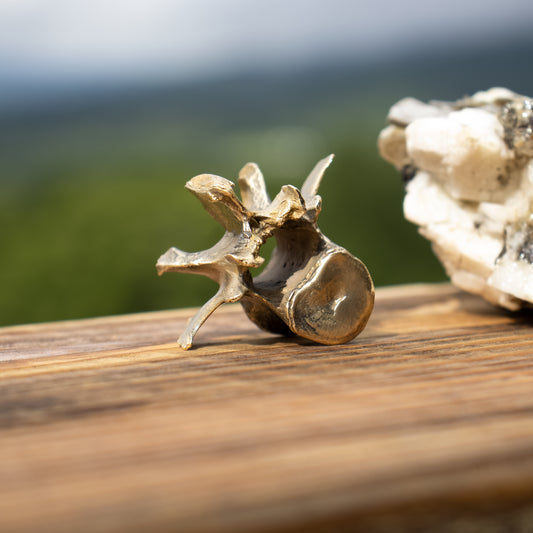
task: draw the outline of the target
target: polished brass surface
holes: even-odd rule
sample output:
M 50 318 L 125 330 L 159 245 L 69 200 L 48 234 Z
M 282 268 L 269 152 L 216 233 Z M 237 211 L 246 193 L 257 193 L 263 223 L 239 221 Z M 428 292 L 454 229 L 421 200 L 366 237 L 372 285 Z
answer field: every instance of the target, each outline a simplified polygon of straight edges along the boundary
M 219 242 L 208 250 L 189 254 L 173 247 L 159 258 L 156 266 L 160 275 L 166 272 L 187 272 L 208 276 L 219 284 L 219 291 L 192 318 L 177 342 L 185 349 L 190 348 L 196 331 L 221 303 L 240 301 L 250 319 L 260 327 L 274 333 L 295 334 L 322 344 L 338 344 L 350 341 L 364 328 L 373 309 L 374 291 L 372 280 L 364 264 L 340 246 L 336 245 L 321 233 L 316 223 L 321 207 L 321 198 L 316 194 L 325 170 L 333 159 L 332 155 L 318 162 L 306 180 L 301 191 L 291 185 L 284 185 L 273 201 L 269 199 L 262 173 L 254 163 L 249 163 L 241 170 L 238 181 L 243 202 L 235 195 L 233 182 L 217 176 L 206 174 L 193 177 L 186 186 L 202 203 L 207 212 L 225 228 L 226 232 Z M 269 262 L 261 274 L 252 279 L 249 269 L 260 266 L 264 260 L 260 255 L 260 248 L 271 237 L 276 238 L 276 246 Z

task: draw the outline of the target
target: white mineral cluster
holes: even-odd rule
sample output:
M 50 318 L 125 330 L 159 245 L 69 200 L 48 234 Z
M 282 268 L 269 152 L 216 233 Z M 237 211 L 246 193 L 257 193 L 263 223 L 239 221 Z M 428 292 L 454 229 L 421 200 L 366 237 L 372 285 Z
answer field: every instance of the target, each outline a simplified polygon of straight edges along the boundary
M 379 147 L 382 157 L 394 165 L 403 175 L 406 185 L 404 212 L 406 218 L 419 226 L 420 233 L 431 241 L 434 250 L 454 284 L 467 291 L 481 295 L 488 301 L 512 310 L 533 304 L 533 100 L 503 88 L 493 88 L 452 103 L 436 102 L 425 103 L 411 98 L 402 99 L 391 108 L 388 117 L 389 124 L 380 134 Z

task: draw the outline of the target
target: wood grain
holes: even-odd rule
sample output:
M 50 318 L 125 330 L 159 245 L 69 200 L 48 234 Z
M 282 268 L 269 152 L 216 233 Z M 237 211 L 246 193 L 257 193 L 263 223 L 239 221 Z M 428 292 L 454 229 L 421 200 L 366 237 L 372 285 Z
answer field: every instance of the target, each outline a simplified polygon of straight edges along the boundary
M 5 328 L 0 329 L 0 532 L 64 532 L 173 531 L 210 532 L 273 531 L 533 531 L 533 314 L 509 314 L 444 284 L 378 288 L 374 313 L 365 332 L 346 346 L 319 346 L 296 338 L 286 339 L 258 331 L 238 306 L 228 306 L 215 313 L 198 334 L 196 348 L 185 353 L 173 343 L 192 311 L 184 310 Z

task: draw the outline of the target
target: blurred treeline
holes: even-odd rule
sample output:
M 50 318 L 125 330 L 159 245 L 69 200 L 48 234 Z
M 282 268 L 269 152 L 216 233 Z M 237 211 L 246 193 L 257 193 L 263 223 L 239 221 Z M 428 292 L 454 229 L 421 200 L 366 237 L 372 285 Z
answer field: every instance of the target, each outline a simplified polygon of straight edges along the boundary
M 180 274 L 157 277 L 154 265 L 159 255 L 173 245 L 188 251 L 198 251 L 213 245 L 223 232 L 184 188 L 185 181 L 199 173 L 211 173 L 235 180 L 240 168 L 248 161 L 256 161 L 264 173 L 272 198 L 286 182 L 299 187 L 317 160 L 332 152 L 337 155 L 320 188 L 324 208 L 318 223 L 326 235 L 362 259 L 371 270 L 376 286 L 446 279 L 428 244 L 402 216 L 403 185 L 397 172 L 379 158 L 375 142 L 391 104 L 408 94 L 423 99 L 452 99 L 499 84 L 524 94 L 533 93 L 533 74 L 527 69 L 530 46 L 521 45 L 420 58 L 400 63 L 359 65 L 341 62 L 296 72 L 257 72 L 177 86 L 117 88 L 90 94 L 69 95 L 14 109 L 4 109 L 0 115 L 0 283 L 0 321 L 2 325 L 200 305 L 215 292 L 216 286 L 206 278 Z

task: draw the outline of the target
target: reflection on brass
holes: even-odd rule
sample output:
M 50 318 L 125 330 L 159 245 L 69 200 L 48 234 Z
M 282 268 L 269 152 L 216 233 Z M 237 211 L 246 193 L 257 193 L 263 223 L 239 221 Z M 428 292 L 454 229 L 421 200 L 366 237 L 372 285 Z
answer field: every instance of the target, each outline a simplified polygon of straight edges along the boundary
M 363 330 L 373 309 L 374 291 L 372 280 L 364 264 L 341 247 L 332 242 L 320 232 L 316 224 L 321 208 L 321 198 L 316 193 L 325 170 L 333 159 L 332 155 L 318 162 L 306 180 L 301 191 L 291 185 L 284 185 L 272 202 L 268 196 L 262 174 L 257 165 L 251 162 L 243 167 L 238 178 L 242 201 L 236 196 L 232 181 L 214 175 L 204 174 L 193 178 L 185 185 L 202 203 L 207 212 L 226 229 L 222 239 L 210 249 L 195 253 L 187 253 L 173 247 L 160 257 L 156 264 L 159 275 L 168 272 L 185 272 L 205 275 L 219 283 L 219 291 L 192 317 L 178 342 L 183 349 L 191 348 L 194 335 L 211 313 L 222 303 L 240 301 L 249 318 L 260 327 L 273 333 L 294 334 L 322 344 L 338 344 L 348 342 Z M 248 269 L 260 266 L 264 260 L 260 255 L 260 247 L 271 237 L 275 237 L 276 245 L 269 262 L 261 274 L 253 278 Z

